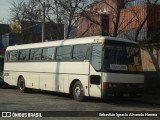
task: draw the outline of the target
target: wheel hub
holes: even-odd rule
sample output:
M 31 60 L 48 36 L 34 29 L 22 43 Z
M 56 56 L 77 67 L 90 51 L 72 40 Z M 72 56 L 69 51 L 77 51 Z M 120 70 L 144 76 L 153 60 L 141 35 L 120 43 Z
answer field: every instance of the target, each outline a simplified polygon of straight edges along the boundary
M 81 92 L 81 88 L 80 87 L 76 87 L 75 90 L 75 94 L 77 97 L 80 96 Z

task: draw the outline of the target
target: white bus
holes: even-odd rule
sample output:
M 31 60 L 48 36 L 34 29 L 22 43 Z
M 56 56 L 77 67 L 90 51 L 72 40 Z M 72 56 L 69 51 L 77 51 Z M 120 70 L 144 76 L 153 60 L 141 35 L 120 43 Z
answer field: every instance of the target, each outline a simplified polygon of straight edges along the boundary
M 139 45 L 135 42 L 127 40 L 111 37 L 97 36 L 91 37 L 79 38 L 67 40 L 38 43 L 21 45 L 11 46 L 7 48 L 5 57 L 4 70 L 4 81 L 9 84 L 14 86 L 18 86 L 21 93 L 25 92 L 29 89 L 38 89 L 66 93 L 70 93 L 76 101 L 83 101 L 85 96 L 102 98 L 120 96 L 141 96 L 143 92 L 144 77 L 142 73 L 142 69 Z

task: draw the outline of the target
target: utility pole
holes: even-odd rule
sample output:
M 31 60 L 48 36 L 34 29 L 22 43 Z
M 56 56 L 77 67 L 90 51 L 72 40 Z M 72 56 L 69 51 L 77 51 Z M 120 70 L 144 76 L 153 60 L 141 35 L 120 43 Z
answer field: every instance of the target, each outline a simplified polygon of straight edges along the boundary
M 43 4 L 43 15 L 42 28 L 42 42 L 44 42 L 45 36 L 45 1 Z

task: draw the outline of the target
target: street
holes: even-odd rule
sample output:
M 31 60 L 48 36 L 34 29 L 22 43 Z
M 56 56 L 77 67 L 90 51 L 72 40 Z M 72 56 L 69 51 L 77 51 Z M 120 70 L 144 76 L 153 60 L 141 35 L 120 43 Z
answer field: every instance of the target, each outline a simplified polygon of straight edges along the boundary
M 69 95 L 50 92 L 44 92 L 35 90 L 30 93 L 20 93 L 17 89 L 13 89 L 9 88 L 11 89 L 0 89 L 0 111 L 160 111 L 160 106 L 158 105 L 148 104 L 132 100 L 133 99 L 124 99 L 105 102 L 99 99 L 93 98 L 87 99 L 87 101 L 83 102 L 78 102 L 69 97 Z M 151 119 L 151 117 L 142 117 L 139 119 Z M 129 119 L 126 117 L 122 117 L 119 119 Z M 136 117 L 132 117 L 132 119 L 137 119 Z M 116 117 L 111 117 L 112 120 Z M 102 117 L 98 117 L 99 119 Z M 57 119 L 60 118 L 59 116 Z M 155 119 L 155 117 L 152 118 Z

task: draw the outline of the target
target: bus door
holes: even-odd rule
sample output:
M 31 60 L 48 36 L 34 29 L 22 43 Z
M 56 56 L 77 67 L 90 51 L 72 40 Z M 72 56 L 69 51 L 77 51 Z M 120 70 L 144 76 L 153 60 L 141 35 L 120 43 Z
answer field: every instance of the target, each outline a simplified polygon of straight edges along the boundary
M 90 72 L 89 76 L 90 74 L 89 81 L 89 95 L 95 97 L 101 97 L 101 72 L 102 58 L 101 60 L 102 56 L 102 44 L 94 44 L 92 47 L 92 51 L 90 66 Z

